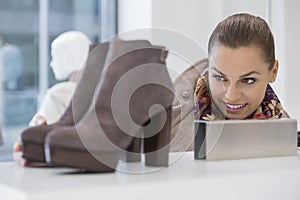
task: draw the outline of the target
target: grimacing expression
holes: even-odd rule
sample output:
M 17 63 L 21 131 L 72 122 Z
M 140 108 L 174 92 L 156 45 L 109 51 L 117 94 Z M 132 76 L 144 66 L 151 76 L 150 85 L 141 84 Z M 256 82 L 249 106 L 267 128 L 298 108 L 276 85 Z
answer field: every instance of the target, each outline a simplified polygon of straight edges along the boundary
M 209 86 L 212 98 L 217 106 L 228 119 L 244 119 L 253 113 L 260 105 L 265 95 L 267 84 L 275 81 L 278 69 L 278 63 L 276 60 L 274 66 L 270 71 L 269 64 L 264 61 L 261 51 L 257 46 L 253 45 L 245 47 L 234 48 L 227 47 L 221 44 L 215 44 L 209 57 Z

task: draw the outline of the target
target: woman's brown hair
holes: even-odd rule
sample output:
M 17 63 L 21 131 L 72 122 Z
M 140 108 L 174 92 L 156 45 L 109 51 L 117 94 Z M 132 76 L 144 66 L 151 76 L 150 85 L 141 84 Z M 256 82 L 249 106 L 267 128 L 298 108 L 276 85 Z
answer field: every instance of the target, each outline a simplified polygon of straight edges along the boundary
M 262 55 L 264 59 L 269 65 L 270 70 L 273 68 L 275 60 L 275 55 L 274 38 L 272 33 L 267 23 L 262 18 L 245 13 L 241 13 L 239 14 L 235 14 L 228 17 L 219 23 L 215 28 L 209 40 L 208 47 L 208 54 L 210 55 L 215 45 L 219 43 L 227 47 L 233 48 L 245 47 L 249 46 L 256 45 L 261 49 Z

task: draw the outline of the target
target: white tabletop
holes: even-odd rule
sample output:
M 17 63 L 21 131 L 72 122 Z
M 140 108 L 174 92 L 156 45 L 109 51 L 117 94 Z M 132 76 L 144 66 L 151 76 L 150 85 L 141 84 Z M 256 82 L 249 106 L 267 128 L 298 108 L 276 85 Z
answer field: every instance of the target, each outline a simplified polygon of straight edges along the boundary
M 143 199 L 185 199 L 189 198 L 202 199 L 249 199 L 296 200 L 300 199 L 300 155 L 291 157 L 280 157 L 223 161 L 216 161 L 194 160 L 193 156 L 193 152 L 187 152 L 174 162 L 167 168 L 157 170 L 150 173 L 143 173 L 137 174 L 121 172 L 102 174 L 87 174 L 71 173 L 75 170 L 64 168 L 24 168 L 12 162 L 0 163 L 0 200 L 51 200 L 70 199 L 74 200 L 81 199 Z M 119 163 L 124 168 L 139 168 L 142 164 L 131 164 Z M 170 158 L 178 156 L 178 154 L 172 154 Z

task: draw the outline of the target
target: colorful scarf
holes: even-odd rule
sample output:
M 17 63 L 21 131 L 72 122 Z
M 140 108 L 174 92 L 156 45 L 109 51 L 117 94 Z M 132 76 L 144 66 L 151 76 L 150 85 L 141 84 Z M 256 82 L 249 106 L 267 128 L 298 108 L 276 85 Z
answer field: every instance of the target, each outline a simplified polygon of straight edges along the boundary
M 222 113 L 217 107 L 211 99 L 208 87 L 208 70 L 205 70 L 202 75 L 198 78 L 194 93 L 195 111 L 194 109 L 196 119 L 205 120 L 215 120 L 220 119 L 218 120 L 226 119 Z M 268 84 L 266 89 L 265 96 L 262 102 L 255 112 L 250 115 L 245 119 L 270 119 L 281 118 L 283 115 L 283 109 L 279 100 L 275 93 L 269 84 Z

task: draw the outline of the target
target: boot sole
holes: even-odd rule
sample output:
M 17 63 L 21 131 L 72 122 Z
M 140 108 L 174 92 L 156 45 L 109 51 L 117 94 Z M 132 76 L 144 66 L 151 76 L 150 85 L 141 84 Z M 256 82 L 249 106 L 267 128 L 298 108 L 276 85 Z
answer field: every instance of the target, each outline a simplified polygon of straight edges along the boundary
M 62 166 L 75 168 L 82 169 L 89 172 L 114 172 L 119 160 L 119 157 L 120 153 L 102 153 L 98 154 L 94 153 L 95 157 L 92 155 L 87 151 L 79 151 L 60 148 L 54 147 L 50 147 L 50 150 L 49 154 L 51 154 L 45 157 L 49 157 L 49 162 L 53 163 L 54 164 L 58 164 Z M 102 164 L 101 160 L 96 159 L 100 157 L 108 163 L 108 165 Z M 47 155 L 47 150 L 45 150 L 45 151 Z

